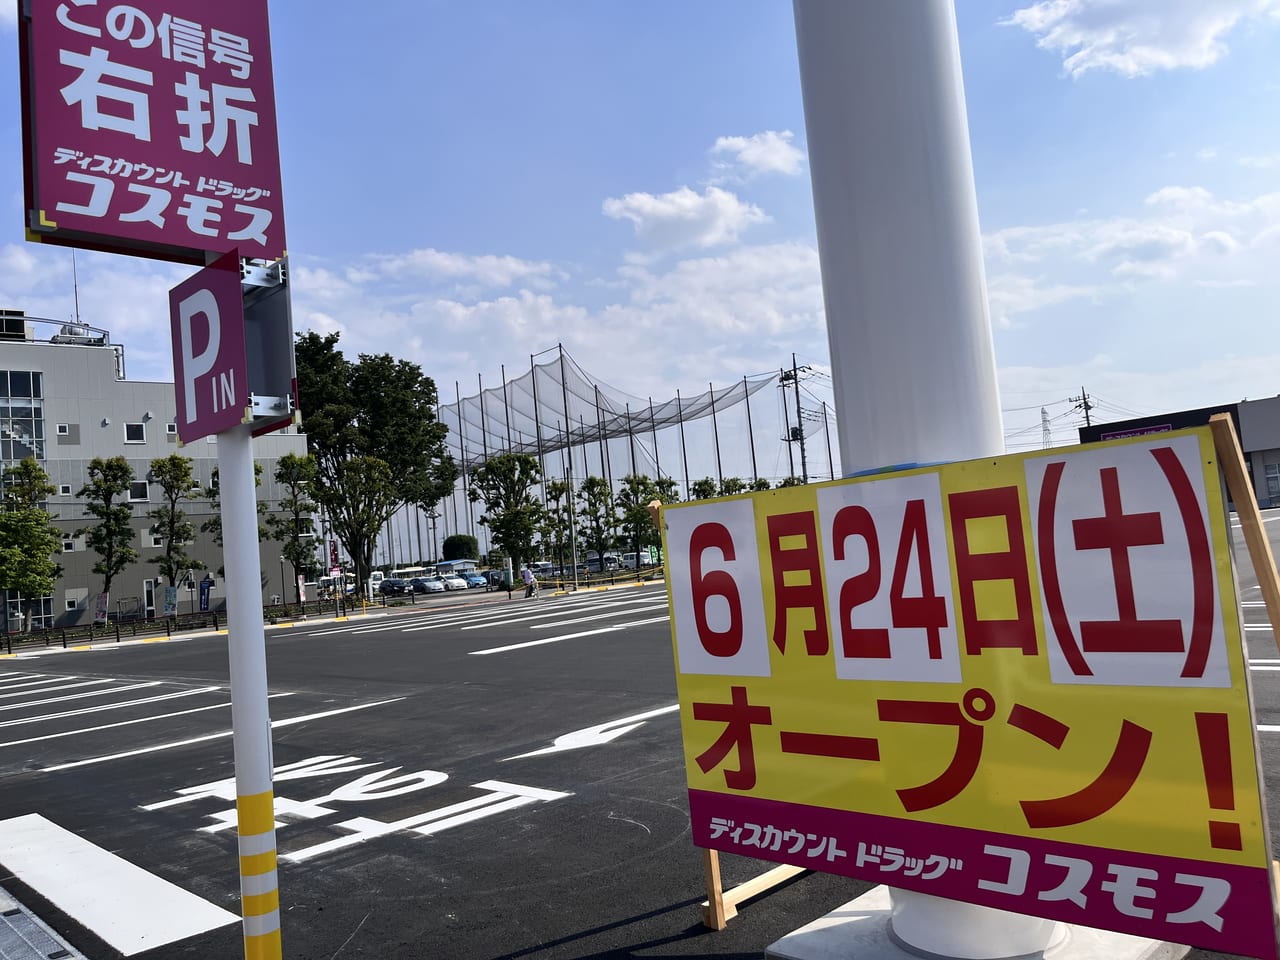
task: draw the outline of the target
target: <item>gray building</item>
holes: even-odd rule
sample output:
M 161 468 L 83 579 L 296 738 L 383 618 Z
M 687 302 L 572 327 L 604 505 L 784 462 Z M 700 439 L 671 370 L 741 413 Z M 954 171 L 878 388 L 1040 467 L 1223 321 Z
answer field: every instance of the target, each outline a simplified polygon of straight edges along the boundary
M 63 537 L 62 574 L 52 594 L 37 600 L 34 626 L 48 628 L 90 623 L 103 578 L 91 571 L 99 557 L 75 531 L 92 523 L 78 494 L 86 482 L 88 464 L 97 457 L 125 456 L 135 474 L 130 493 L 138 560 L 114 579 L 110 601 L 111 616 L 151 616 L 163 613 L 165 584 L 154 561 L 165 552 L 163 538 L 153 534 L 146 513 L 159 505 L 159 488 L 147 480 L 151 461 L 177 452 L 193 460 L 194 479 L 201 489 L 208 486 L 217 463 L 217 447 L 213 437 L 185 446 L 178 444 L 173 383 L 126 380 L 124 347 L 111 343 L 107 331 L 24 316 L 16 311 L 0 311 L 0 462 L 6 467 L 32 456 L 44 467 L 55 490 L 46 505 Z M 295 426 L 254 439 L 254 457 L 262 469 L 258 499 L 273 511 L 286 493 L 273 479 L 278 459 L 288 453 L 306 454 L 306 442 Z M 212 575 L 211 608 L 223 607 L 220 548 L 209 533 L 200 533 L 187 553 L 205 564 L 208 573 L 197 570 L 178 596 L 179 613 L 196 608 L 199 580 Z M 280 558 L 281 544 L 267 539 L 260 546 L 264 600 L 291 595 L 292 568 Z M 205 498 L 183 501 L 182 508 L 197 528 L 214 515 L 213 505 Z M 8 629 L 18 629 L 25 611 L 25 599 L 10 594 L 7 605 Z
M 1092 424 L 1079 430 L 1081 444 L 1205 425 L 1214 413 L 1228 413 L 1233 419 L 1255 495 L 1261 508 L 1280 507 L 1280 396 L 1226 403 L 1216 406 L 1177 411 L 1104 424 Z

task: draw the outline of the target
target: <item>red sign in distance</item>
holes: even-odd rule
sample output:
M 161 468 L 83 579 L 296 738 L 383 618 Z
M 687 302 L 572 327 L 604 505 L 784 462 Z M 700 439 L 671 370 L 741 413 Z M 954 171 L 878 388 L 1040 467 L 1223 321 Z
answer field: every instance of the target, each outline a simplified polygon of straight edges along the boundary
M 185 444 L 210 435 L 220 433 L 246 422 L 248 416 L 249 392 L 239 258 L 233 251 L 170 291 L 170 305 L 178 438 Z

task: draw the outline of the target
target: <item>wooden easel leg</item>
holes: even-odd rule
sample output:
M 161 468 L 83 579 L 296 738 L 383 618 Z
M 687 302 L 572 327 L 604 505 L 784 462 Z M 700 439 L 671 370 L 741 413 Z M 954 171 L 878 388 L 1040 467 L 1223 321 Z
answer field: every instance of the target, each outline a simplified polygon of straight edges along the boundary
M 707 892 L 707 900 L 703 905 L 703 922 L 706 927 L 717 931 L 725 929 L 729 918 L 724 901 L 718 851 L 704 848 L 703 853 L 704 874 Z
M 1245 462 L 1230 414 L 1214 414 L 1210 419 L 1210 425 L 1221 467 L 1226 479 L 1228 490 L 1235 505 L 1250 557 L 1272 627 L 1273 636 L 1280 650 L 1280 582 L 1270 545 L 1246 470 Z

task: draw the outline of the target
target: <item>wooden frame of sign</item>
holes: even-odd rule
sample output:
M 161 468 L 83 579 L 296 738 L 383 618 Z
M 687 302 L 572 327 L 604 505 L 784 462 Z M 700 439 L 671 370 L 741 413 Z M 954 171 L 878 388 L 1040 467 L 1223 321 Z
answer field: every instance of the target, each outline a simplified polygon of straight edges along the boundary
M 1242 450 L 1230 414 L 1222 413 L 1211 416 L 1209 424 L 1227 488 L 1239 519 L 1252 566 L 1257 577 L 1278 650 L 1280 650 L 1280 577 L 1247 472 Z M 718 850 L 702 849 L 707 899 L 702 905 L 703 924 L 712 930 L 723 930 L 736 915 L 738 904 L 761 894 L 807 870 L 802 867 L 782 864 L 726 891 L 722 884 Z M 1273 862 L 1277 886 L 1280 886 L 1280 862 Z M 650 509 L 657 524 L 658 504 L 651 504 Z

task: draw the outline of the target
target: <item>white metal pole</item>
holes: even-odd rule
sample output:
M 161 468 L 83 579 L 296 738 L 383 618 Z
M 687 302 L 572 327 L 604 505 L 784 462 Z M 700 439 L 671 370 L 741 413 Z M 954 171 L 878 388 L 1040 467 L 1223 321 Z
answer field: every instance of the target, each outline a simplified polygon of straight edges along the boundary
M 1004 447 L 953 0 L 794 0 L 794 12 L 842 464 L 845 475 L 903 464 L 953 461 L 1000 454 Z M 893 933 L 910 946 L 943 957 L 992 958 L 1042 952 L 1058 933 L 1052 922 L 892 889 Z
M 241 426 L 218 435 L 217 447 L 222 499 L 223 547 L 227 601 L 228 631 L 244 947 L 247 960 L 278 960 L 281 956 L 280 924 L 273 808 L 271 743 L 254 473 L 250 427 Z

